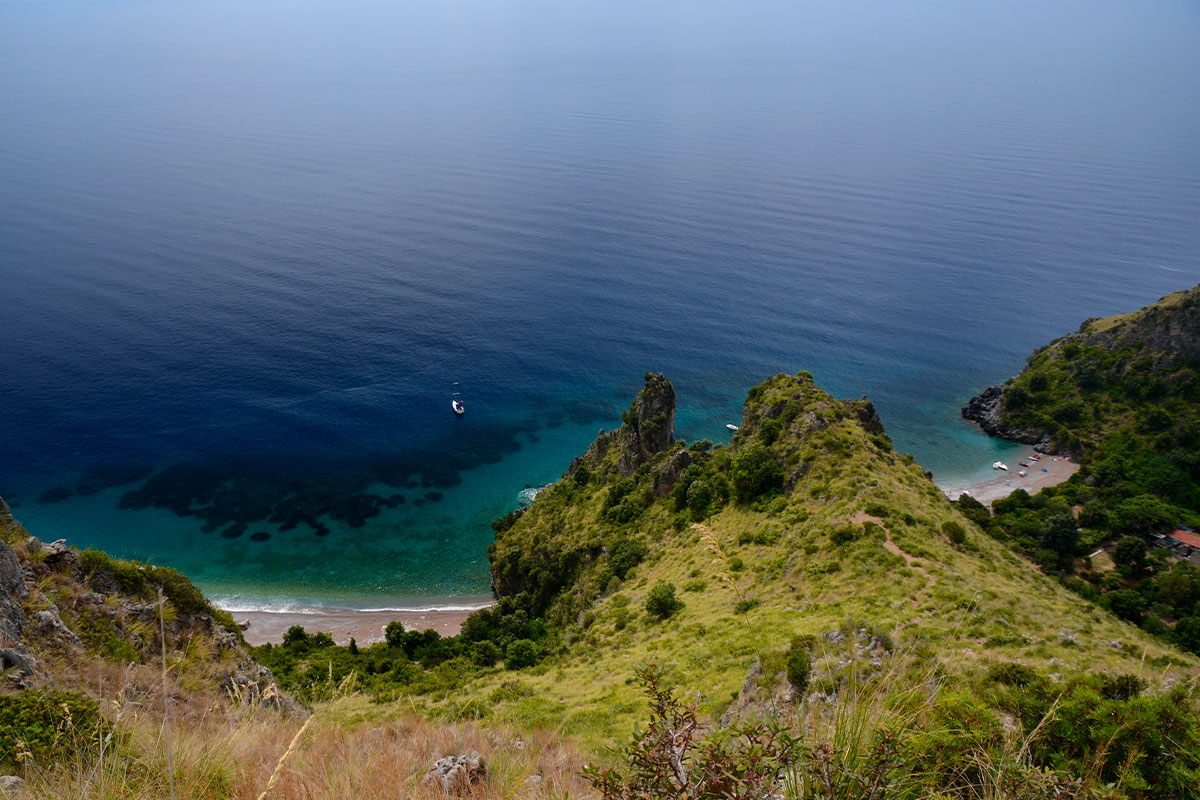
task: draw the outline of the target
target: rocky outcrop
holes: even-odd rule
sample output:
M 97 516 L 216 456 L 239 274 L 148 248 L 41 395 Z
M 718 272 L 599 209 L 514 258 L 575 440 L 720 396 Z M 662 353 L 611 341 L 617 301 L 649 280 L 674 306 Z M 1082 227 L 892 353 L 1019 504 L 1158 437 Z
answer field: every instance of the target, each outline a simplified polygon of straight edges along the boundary
M 435 787 L 447 794 L 460 796 L 470 794 L 474 785 L 481 782 L 486 778 L 487 770 L 485 759 L 480 753 L 473 751 L 466 755 L 447 756 L 438 760 L 422 779 L 422 784 Z
M 860 423 L 864 429 L 870 434 L 885 434 L 885 429 L 879 416 L 872 402 L 864 395 L 860 399 L 853 404 Z
M 46 545 L 37 536 L 27 539 L 27 548 L 30 553 L 39 553 L 41 561 L 51 568 L 73 567 L 79 564 L 79 554 L 68 546 L 65 539 L 59 539 Z
M 270 670 L 252 662 L 244 666 L 250 666 L 255 674 L 254 678 L 244 673 L 237 673 L 227 676 L 222 680 L 221 687 L 234 702 L 244 705 L 273 708 L 286 714 L 299 715 L 303 713 L 295 703 L 286 694 L 281 691 L 273 680 Z
M 652 456 L 668 448 L 674 442 L 675 394 L 672 384 L 660 373 L 646 373 L 644 388 L 639 392 L 625 418 L 625 422 L 619 431 L 618 442 L 621 449 L 618 459 L 618 471 L 625 477 L 633 475 L 639 466 Z
M 1004 386 L 994 386 L 986 389 L 979 395 L 971 398 L 961 412 L 964 419 L 975 422 L 989 435 L 1021 443 L 1033 445 L 1035 450 L 1046 453 L 1051 451 L 1051 437 L 1045 431 L 1018 429 L 1005 423 L 1001 414 Z
M 13 644 L 18 642 L 27 622 L 26 616 L 20 601 L 28 597 L 28 590 L 25 583 L 23 569 L 14 551 L 4 541 L 0 539 L 0 645 Z
M 693 453 L 686 449 L 681 449 L 669 460 L 663 471 L 656 476 L 655 480 L 654 489 L 656 496 L 663 497 L 669 495 L 687 467 L 694 463 L 695 457 Z
M 661 373 L 646 372 L 645 385 L 635 398 L 629 409 L 622 415 L 623 423 L 619 429 L 612 431 L 601 430 L 586 454 L 575 458 L 565 474 L 572 477 L 582 466 L 594 471 L 615 449 L 617 471 L 624 477 L 631 477 L 643 463 L 674 444 L 675 394 L 673 386 Z
M 1189 290 L 1166 296 L 1155 304 L 1122 317 L 1085 320 L 1076 333 L 1064 338 L 1063 343 L 1074 341 L 1081 344 L 1098 346 L 1112 351 L 1127 347 L 1146 353 L 1159 369 L 1176 364 L 1200 361 L 1200 285 Z
M 64 624 L 60 617 L 57 609 L 53 608 L 37 611 L 33 617 L 33 629 L 43 641 L 61 648 L 79 651 L 83 650 L 83 644 L 79 637 Z

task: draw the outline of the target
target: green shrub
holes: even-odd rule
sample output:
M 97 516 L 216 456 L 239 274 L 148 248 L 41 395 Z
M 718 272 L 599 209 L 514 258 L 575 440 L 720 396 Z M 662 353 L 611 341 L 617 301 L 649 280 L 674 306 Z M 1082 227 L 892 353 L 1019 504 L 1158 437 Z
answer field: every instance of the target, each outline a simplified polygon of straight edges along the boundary
M 111 725 L 100 715 L 98 702 L 90 698 L 70 691 L 46 691 L 38 690 L 0 696 L 0 761 L 16 764 L 30 759 L 40 767 L 81 755 L 88 757 L 97 752 L 101 741 L 111 730 Z
M 942 526 L 943 533 L 946 535 L 950 542 L 956 545 L 962 545 L 966 540 L 966 530 L 962 524 L 956 521 L 945 521 Z
M 643 543 L 630 537 L 621 537 L 616 540 L 609 550 L 608 565 L 614 575 L 623 580 L 631 569 L 639 563 L 646 556 L 647 548 Z
M 535 643 L 527 639 L 518 639 L 509 644 L 505 653 L 505 666 L 509 669 L 519 669 L 532 666 L 538 662 L 538 651 Z
M 478 666 L 485 667 L 490 667 L 496 664 L 501 658 L 502 654 L 500 648 L 494 643 L 487 640 L 473 643 L 471 650 L 471 656 L 472 662 Z
M 676 614 L 684 605 L 676 596 L 676 589 L 673 584 L 665 581 L 660 581 L 650 590 L 644 605 L 645 610 L 652 616 L 664 620 Z
M 755 443 L 746 448 L 734 459 L 731 476 L 739 501 L 749 502 L 768 492 L 782 487 L 784 473 L 772 452 L 761 444 Z
M 811 655 L 807 646 L 801 640 L 796 640 L 789 646 L 786 656 L 786 676 L 788 681 L 795 690 L 797 695 L 803 696 L 807 689 L 809 682 L 812 668 Z

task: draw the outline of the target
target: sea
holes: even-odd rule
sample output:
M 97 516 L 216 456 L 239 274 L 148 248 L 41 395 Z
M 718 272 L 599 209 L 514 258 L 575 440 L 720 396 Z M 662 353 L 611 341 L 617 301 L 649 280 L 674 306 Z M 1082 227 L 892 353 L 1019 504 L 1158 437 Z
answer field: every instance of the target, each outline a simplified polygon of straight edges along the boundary
M 962 421 L 959 410 L 971 395 L 1018 372 L 1032 349 L 1076 329 L 1085 318 L 1130 311 L 1200 280 L 1200 6 L 1189 0 L 1136 4 L 1116 0 L 680 2 L 501 0 L 0 0 L 0 492 L 30 533 L 182 570 L 230 609 L 468 606 L 488 593 L 489 524 L 556 479 L 602 428 L 614 428 L 648 370 L 665 372 L 678 390 L 677 436 L 725 442 L 749 387 L 776 373 L 806 370 L 838 397 L 871 397 L 895 443 L 943 482 L 972 480 L 1015 451 Z

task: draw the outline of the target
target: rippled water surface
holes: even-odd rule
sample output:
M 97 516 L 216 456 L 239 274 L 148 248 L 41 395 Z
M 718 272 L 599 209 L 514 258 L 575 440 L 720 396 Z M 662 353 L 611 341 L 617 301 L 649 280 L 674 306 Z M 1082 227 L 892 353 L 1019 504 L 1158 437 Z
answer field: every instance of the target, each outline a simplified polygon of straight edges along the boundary
M 486 592 L 489 521 L 516 505 L 519 491 L 554 480 L 601 427 L 613 427 L 647 368 L 668 373 L 680 395 L 679 435 L 722 441 L 748 387 L 774 372 L 808 369 L 835 394 L 872 397 L 896 443 L 941 478 L 972 476 L 1008 451 L 961 423 L 957 408 L 978 389 L 1016 372 L 1030 350 L 1093 316 L 1130 310 L 1200 280 L 1200 10 L 1191 2 L 912 3 L 686 3 L 412 2 L 118 2 L 0 2 L 0 344 L 0 490 L 33 533 L 181 567 L 210 591 L 249 603 L 274 599 L 363 603 Z M 456 380 L 469 412 L 456 419 L 448 405 Z

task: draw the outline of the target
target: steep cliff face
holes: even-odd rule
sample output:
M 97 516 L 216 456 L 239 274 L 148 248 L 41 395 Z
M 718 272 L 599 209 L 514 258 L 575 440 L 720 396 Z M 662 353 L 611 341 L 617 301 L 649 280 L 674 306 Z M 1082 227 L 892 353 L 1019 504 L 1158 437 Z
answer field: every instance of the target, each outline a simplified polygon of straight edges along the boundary
M 267 693 L 279 707 L 294 709 L 292 702 L 275 690 L 269 672 L 249 658 L 237 628 L 228 614 L 216 611 L 186 577 L 172 570 L 117 560 L 97 551 L 80 552 L 60 540 L 48 544 L 30 535 L 13 516 L 7 504 L 0 500 L 0 669 L 6 670 L 7 689 L 26 689 L 61 685 L 86 685 L 95 673 L 96 661 L 152 667 L 162 657 L 158 593 L 162 591 L 162 621 L 168 658 L 187 661 L 191 679 L 216 691 L 238 687 L 241 695 Z
M 1154 368 L 1160 370 L 1179 364 L 1200 360 L 1200 285 L 1191 289 L 1166 296 L 1154 304 L 1132 313 L 1108 318 L 1092 318 L 1083 322 L 1078 331 L 1064 342 L 1074 341 L 1082 345 L 1092 345 L 1111 351 L 1127 348 L 1142 351 L 1154 360 Z
M 1200 442 L 1200 429 L 1194 411 L 1200 392 L 1200 286 L 1162 298 L 1158 303 L 1129 314 L 1085 321 L 1075 333 L 1063 337 L 1033 353 L 1021 374 L 972 398 L 962 410 L 964 418 L 978 423 L 988 434 L 1028 444 L 1043 452 L 1059 452 L 1086 458 L 1105 437 L 1126 428 L 1146 432 L 1164 432 L 1172 426 L 1182 438 L 1164 445 L 1191 447 L 1193 438 Z
M 582 466 L 592 472 L 607 462 L 611 453 L 615 456 L 615 468 L 624 477 L 632 476 L 643 463 L 670 447 L 674 440 L 674 423 L 676 412 L 676 400 L 673 385 L 660 373 L 646 372 L 644 388 L 638 392 L 627 411 L 623 412 L 621 428 L 611 431 L 601 431 L 587 452 L 573 461 L 566 473 L 571 477 Z

